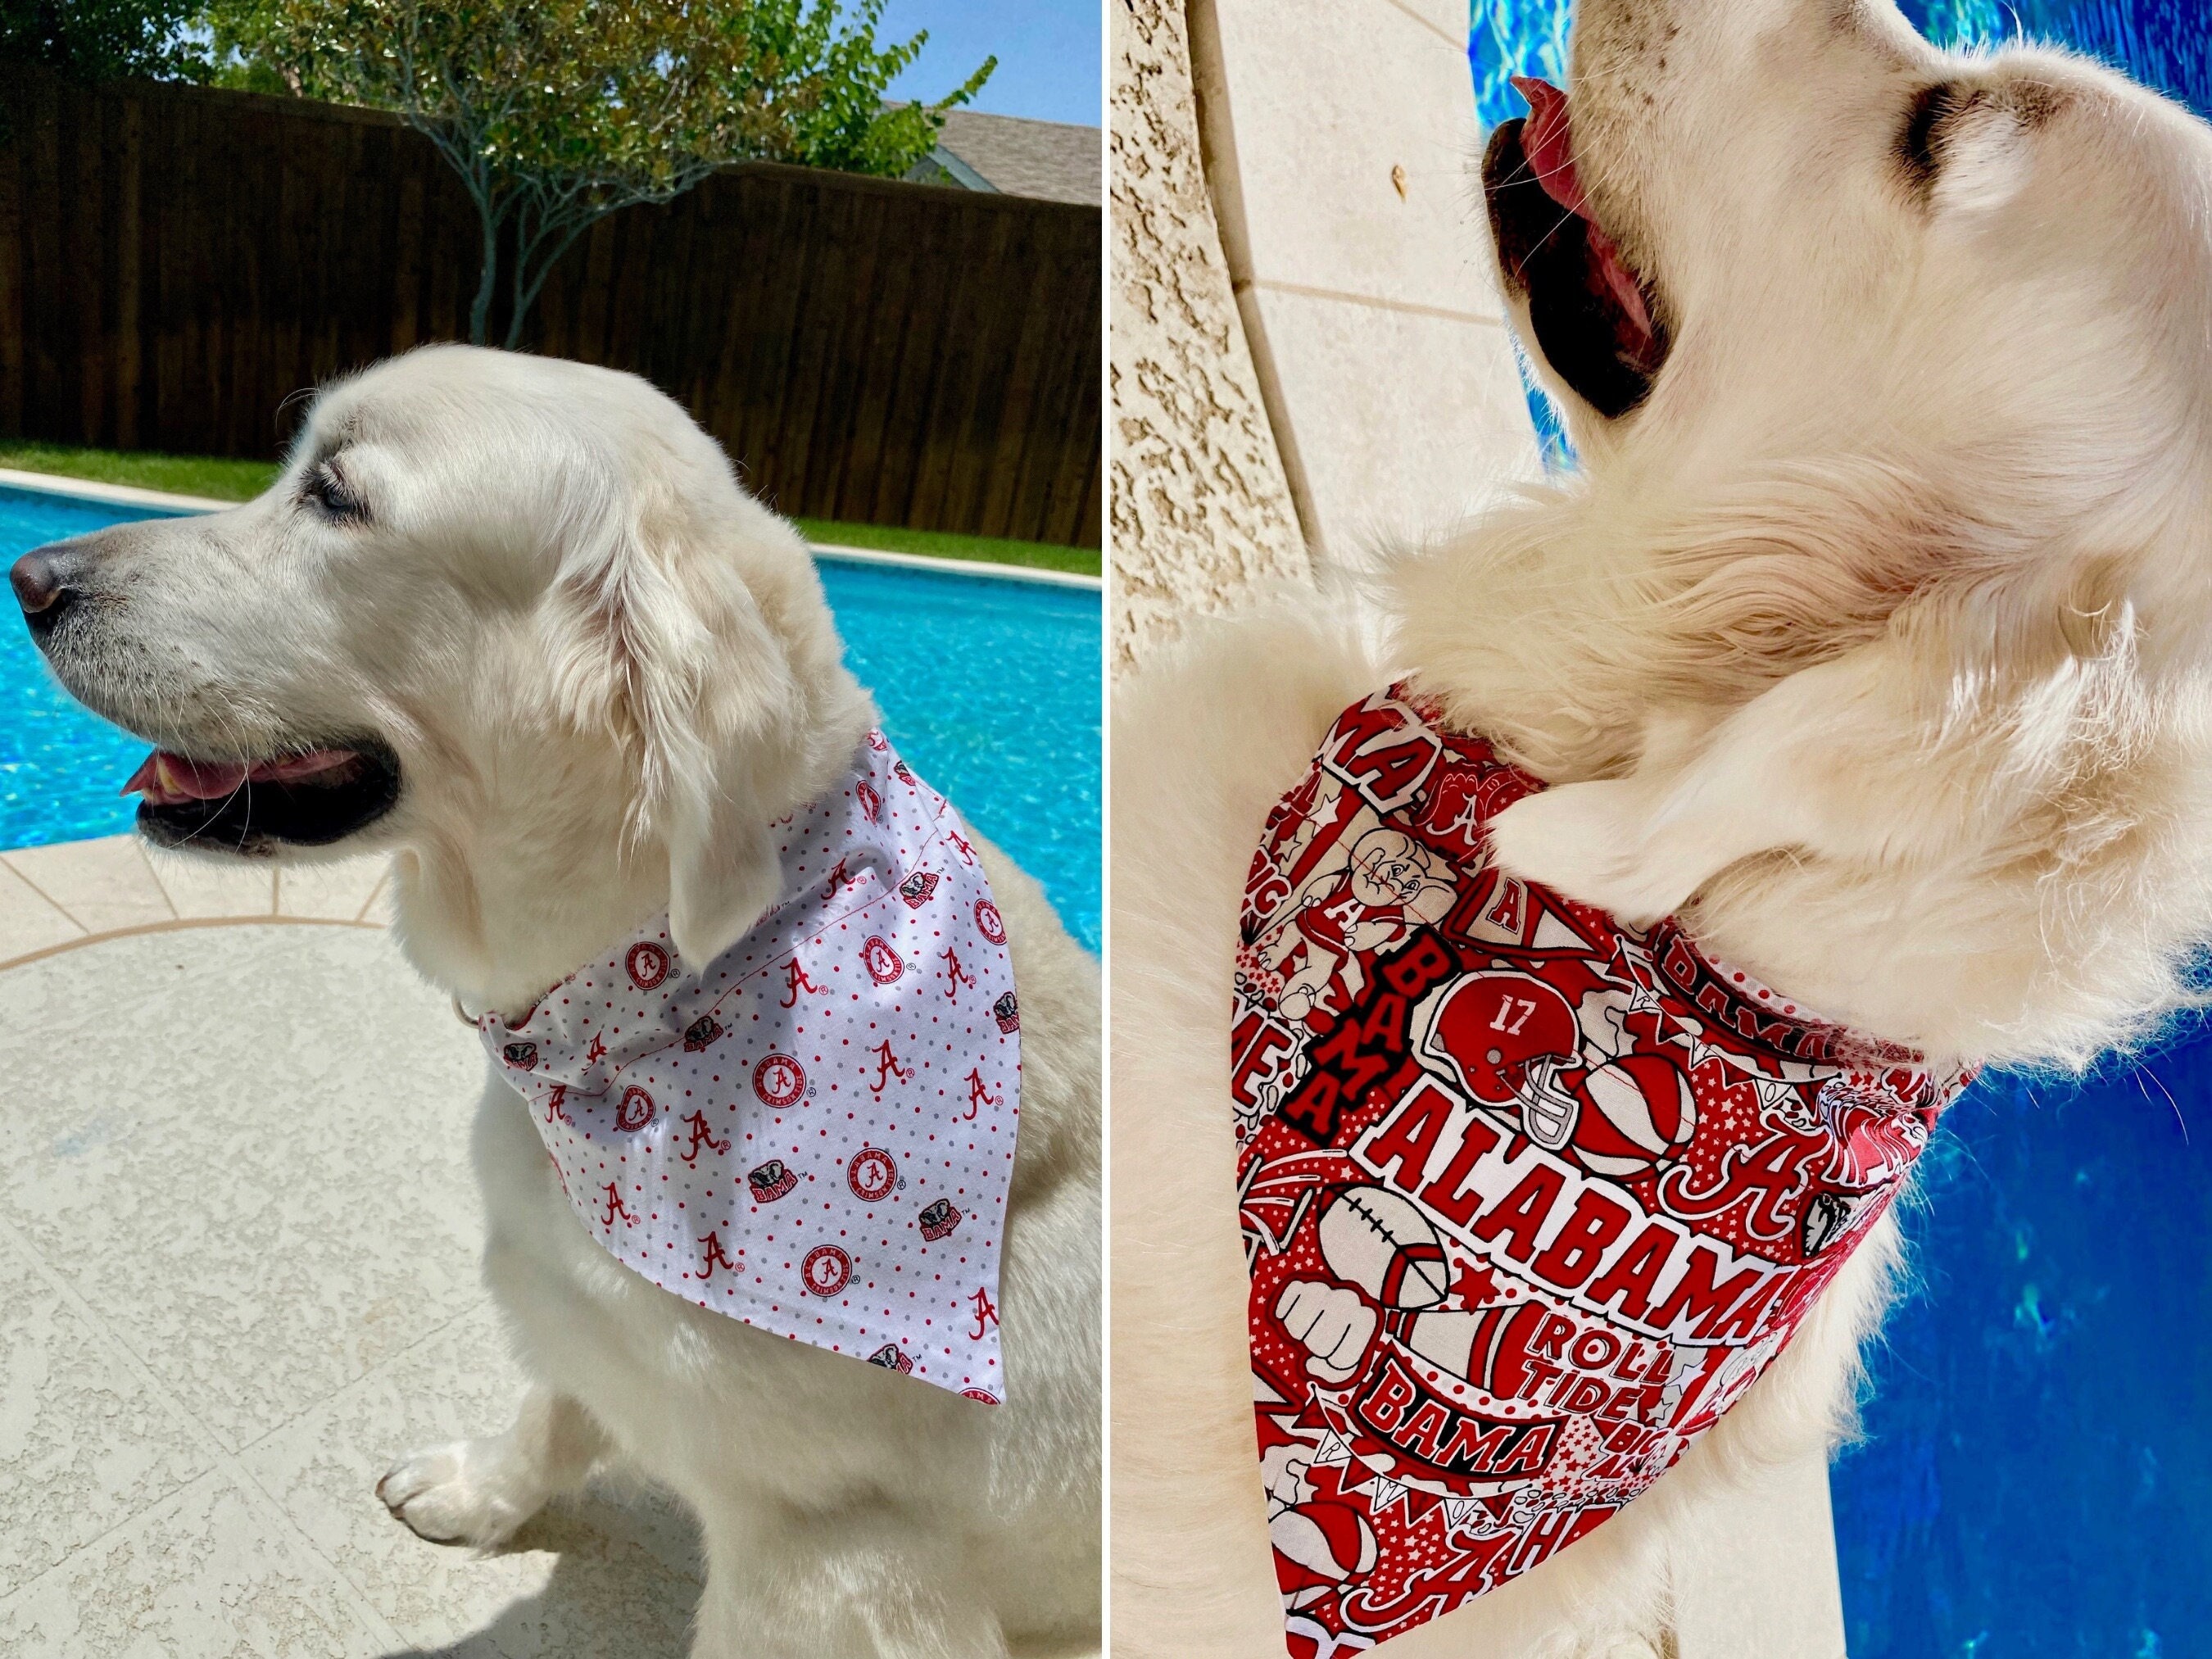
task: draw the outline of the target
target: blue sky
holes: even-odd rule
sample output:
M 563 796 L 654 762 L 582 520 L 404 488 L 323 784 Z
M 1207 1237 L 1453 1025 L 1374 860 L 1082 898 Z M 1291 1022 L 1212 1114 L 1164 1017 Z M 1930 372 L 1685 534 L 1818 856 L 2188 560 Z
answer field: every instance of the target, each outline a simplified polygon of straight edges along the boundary
M 877 40 L 901 40 L 926 28 L 930 37 L 919 62 L 888 89 L 890 98 L 939 98 L 989 55 L 1000 58 L 998 68 L 970 107 L 987 112 L 1096 125 L 1101 123 L 1102 9 L 1096 0 L 890 0 Z

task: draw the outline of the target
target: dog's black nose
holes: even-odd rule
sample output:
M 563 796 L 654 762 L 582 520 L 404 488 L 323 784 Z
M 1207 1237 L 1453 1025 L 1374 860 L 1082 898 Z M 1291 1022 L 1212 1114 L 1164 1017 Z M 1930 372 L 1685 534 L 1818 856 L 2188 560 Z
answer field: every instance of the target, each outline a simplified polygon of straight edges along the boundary
M 70 580 L 71 565 L 52 548 L 41 548 L 25 554 L 15 562 L 10 571 L 10 584 L 26 620 L 34 633 L 49 631 L 82 594 Z

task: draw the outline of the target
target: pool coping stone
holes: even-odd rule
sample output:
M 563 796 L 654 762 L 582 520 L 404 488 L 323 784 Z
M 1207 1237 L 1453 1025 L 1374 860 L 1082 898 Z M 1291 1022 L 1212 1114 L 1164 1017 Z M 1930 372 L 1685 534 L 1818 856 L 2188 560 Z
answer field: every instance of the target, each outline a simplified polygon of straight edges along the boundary
M 126 834 L 0 851 L 0 972 L 106 940 L 139 934 L 247 924 L 385 927 L 388 919 L 388 860 L 374 854 L 327 864 L 290 866 L 243 860 L 232 864 L 150 851 L 138 836 Z

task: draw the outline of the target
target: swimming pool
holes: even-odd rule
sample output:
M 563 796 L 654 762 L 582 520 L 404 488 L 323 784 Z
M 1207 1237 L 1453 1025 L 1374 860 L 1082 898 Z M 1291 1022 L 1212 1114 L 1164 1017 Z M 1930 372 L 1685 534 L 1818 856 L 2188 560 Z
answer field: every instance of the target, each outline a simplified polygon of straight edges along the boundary
M 1093 590 L 824 558 L 820 570 L 855 673 L 875 690 L 887 730 L 917 770 L 1042 883 L 1069 929 L 1095 951 L 1100 943 L 1101 597 Z M 0 621 L 0 849 L 116 834 L 130 829 L 136 805 L 115 792 L 144 754 L 145 744 L 81 708 L 53 681 L 27 632 L 12 616 Z M 44 543 L 163 513 L 0 486 L 0 566 Z

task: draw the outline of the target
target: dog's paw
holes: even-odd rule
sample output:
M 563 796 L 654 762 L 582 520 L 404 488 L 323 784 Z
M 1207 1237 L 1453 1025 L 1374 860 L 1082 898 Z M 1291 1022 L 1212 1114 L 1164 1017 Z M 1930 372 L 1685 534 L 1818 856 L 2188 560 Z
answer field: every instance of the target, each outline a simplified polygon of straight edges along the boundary
M 410 1454 L 394 1465 L 376 1485 L 376 1495 L 396 1517 L 426 1540 L 486 1548 L 503 1543 L 545 1503 L 548 1495 L 542 1483 L 516 1459 L 502 1436 L 484 1440 L 460 1441 Z
M 1601 781 L 1558 786 L 1516 802 L 1498 814 L 1490 824 L 1490 842 L 1498 864 L 1508 873 L 1531 880 L 1607 912 L 1632 927 L 1647 926 L 1674 910 L 1695 891 L 1705 872 L 1674 867 L 1657 844 L 1642 791 L 1631 781 Z

